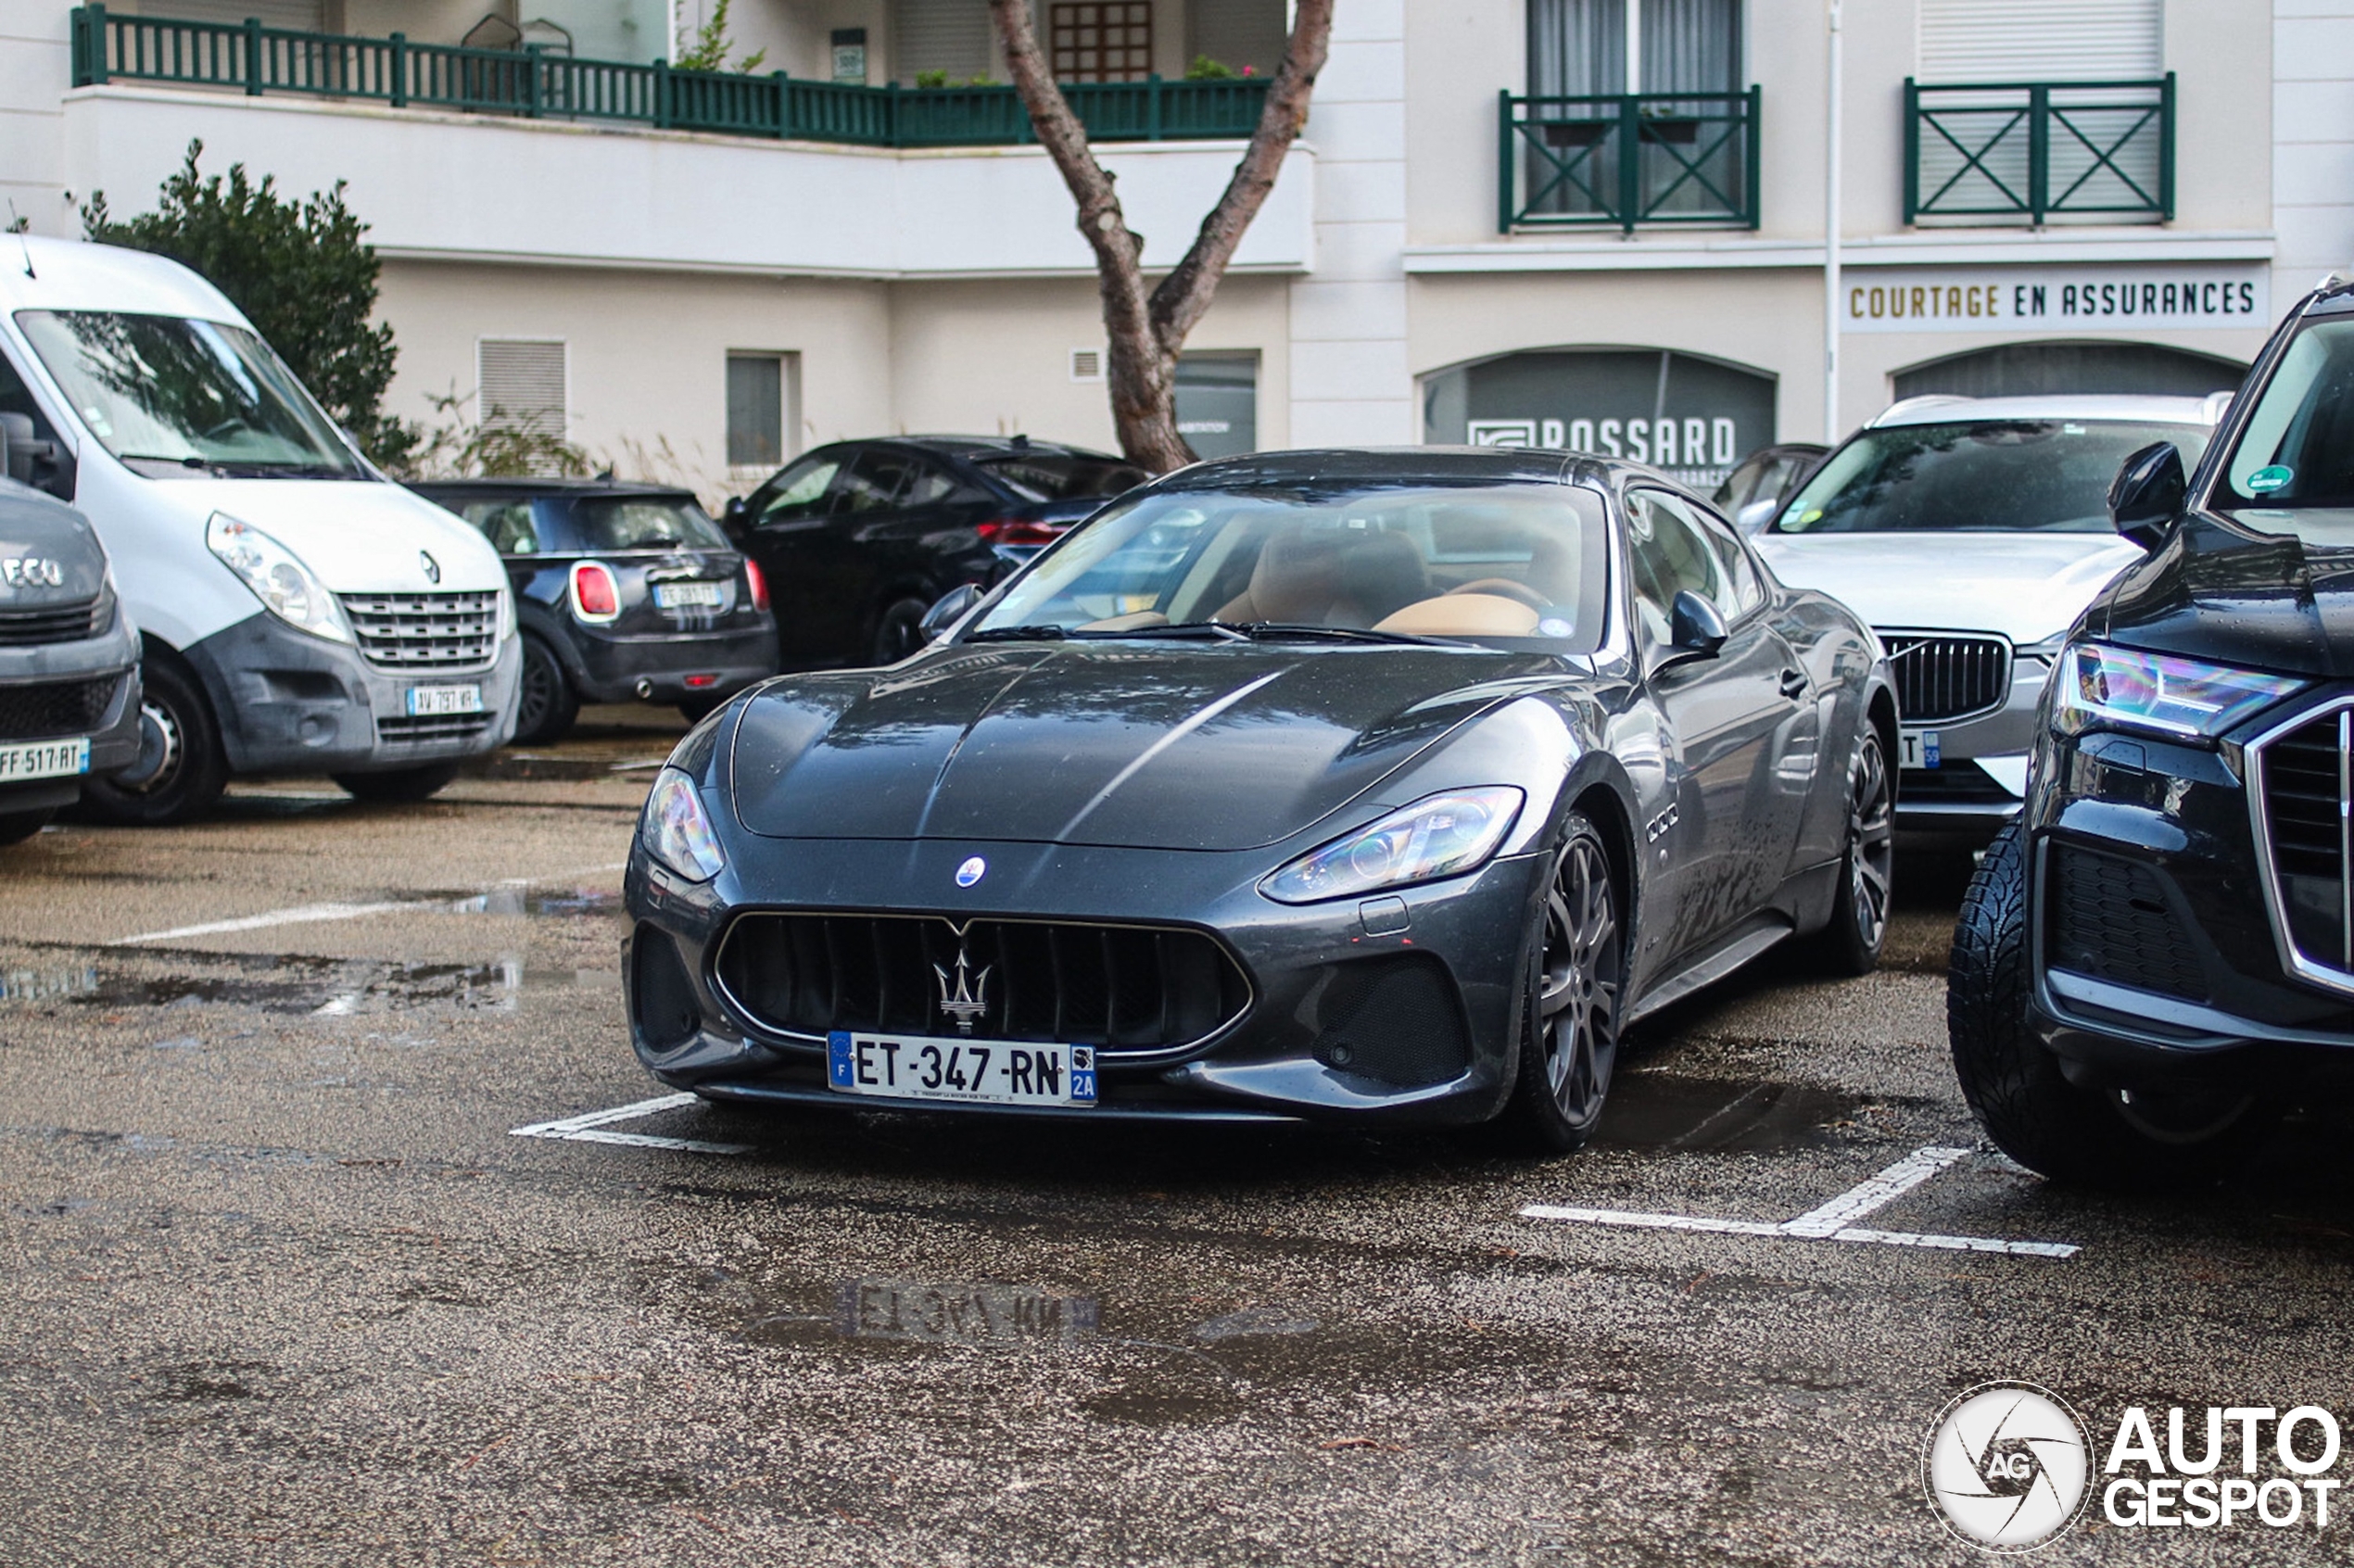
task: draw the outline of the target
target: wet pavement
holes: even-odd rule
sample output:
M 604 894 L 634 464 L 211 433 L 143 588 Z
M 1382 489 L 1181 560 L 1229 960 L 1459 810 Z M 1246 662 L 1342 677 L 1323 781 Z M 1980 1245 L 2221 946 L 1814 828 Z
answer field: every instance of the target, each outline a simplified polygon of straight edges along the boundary
M 1500 1156 L 1469 1136 L 1010 1124 L 985 1119 L 723 1113 L 671 1095 L 635 1069 L 619 1025 L 616 889 L 634 810 L 678 726 L 638 710 L 590 710 L 576 739 L 500 763 L 420 807 L 361 806 L 321 780 L 240 786 L 215 821 L 163 834 L 63 826 L 0 856 L 0 1563 L 1867 1563 L 1970 1561 L 1923 1500 L 1922 1442 L 1948 1399 L 1990 1378 L 2039 1382 L 2076 1406 L 2103 1447 L 2127 1405 L 2354 1406 L 2347 1293 L 2354 1278 L 2354 1147 L 2341 1123 L 2306 1117 L 2244 1178 L 2193 1198 L 2055 1191 L 1980 1144 L 1943 1060 L 1943 961 L 1968 846 L 1906 846 L 1905 907 L 1882 973 L 1829 984 L 1767 964 L 1643 1029 L 1593 1147 L 1562 1160 Z M 2344 1561 L 2347 1529 L 2123 1529 L 2099 1522 L 2097 1501 L 2049 1562 Z

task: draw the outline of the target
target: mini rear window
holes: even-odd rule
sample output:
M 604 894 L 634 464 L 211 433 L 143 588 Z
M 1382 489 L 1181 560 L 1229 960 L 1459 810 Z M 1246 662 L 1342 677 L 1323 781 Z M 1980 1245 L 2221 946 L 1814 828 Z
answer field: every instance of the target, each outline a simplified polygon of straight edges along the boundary
M 984 470 L 1029 499 L 1043 502 L 1117 495 L 1144 482 L 1146 476 L 1140 469 L 1107 460 L 1033 453 L 1021 455 L 975 460 Z
M 590 551 L 622 551 L 674 549 L 725 550 L 732 548 L 720 527 L 690 497 L 581 497 L 570 508 L 580 549 Z

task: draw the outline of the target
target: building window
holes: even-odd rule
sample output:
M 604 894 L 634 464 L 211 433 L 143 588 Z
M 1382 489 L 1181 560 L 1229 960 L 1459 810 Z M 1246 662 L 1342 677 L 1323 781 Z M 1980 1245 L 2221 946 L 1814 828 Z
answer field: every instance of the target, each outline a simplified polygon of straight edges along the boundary
M 1259 359 L 1255 352 L 1234 353 L 1206 351 L 1183 354 L 1174 371 L 1174 403 L 1178 432 L 1198 457 L 1207 461 L 1257 450 L 1256 401 Z
M 979 0 L 896 0 L 892 7 L 892 63 L 894 79 L 909 86 L 923 78 L 938 76 L 953 85 L 992 77 L 998 56 L 993 27 L 987 6 Z
M 2020 5 L 2015 0 L 1918 0 L 1917 79 L 1924 83 L 1969 83 L 2053 81 L 2124 81 L 2155 78 L 2163 72 L 2164 0 L 2072 0 L 2065 8 Z
M 1151 74 L 1152 43 L 1152 6 L 1147 0 L 1119 0 L 1115 3 L 1054 4 L 1049 6 L 1050 50 L 1056 80 L 1066 82 L 1139 82 Z
M 1528 0 L 1529 93 L 1537 96 L 1576 96 L 1629 93 L 1729 93 L 1740 91 L 1741 70 L 1740 0 Z
M 772 353 L 730 353 L 727 362 L 727 462 L 730 467 L 772 470 L 781 465 L 787 454 L 786 442 L 791 426 L 789 362 L 797 357 Z
M 507 431 L 563 441 L 567 436 L 567 347 L 563 340 L 479 339 L 477 422 L 484 430 Z

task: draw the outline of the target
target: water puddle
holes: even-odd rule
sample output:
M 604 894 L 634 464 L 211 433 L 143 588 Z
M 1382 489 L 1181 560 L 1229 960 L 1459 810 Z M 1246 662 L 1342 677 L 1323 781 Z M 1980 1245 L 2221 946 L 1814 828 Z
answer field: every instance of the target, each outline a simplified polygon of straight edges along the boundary
M 979 1347 L 1043 1344 L 1068 1346 L 1099 1328 L 1099 1308 L 1094 1297 L 1063 1296 L 1033 1286 L 940 1284 L 909 1280 L 863 1279 L 843 1282 L 837 1292 L 833 1327 L 847 1337 Z
M 619 977 L 612 968 L 529 967 L 520 955 L 506 955 L 488 961 L 464 964 L 259 956 L 225 972 L 158 974 L 93 964 L 0 970 L 0 1006 L 65 1003 L 79 1007 L 170 1009 L 214 1005 L 247 1007 L 276 1014 L 326 1017 L 363 1016 L 427 1007 L 471 1011 L 511 1011 L 524 994 L 577 989 L 618 989 Z M 182 1036 L 157 1043 L 156 1049 L 176 1049 Z
M 0 970 L 0 1005 L 33 1003 L 82 996 L 97 990 L 100 983 L 99 968 L 94 964 L 74 964 L 47 968 L 14 967 Z
M 624 904 L 619 891 L 575 889 L 535 889 L 528 884 L 513 883 L 475 894 L 417 895 L 426 899 L 448 898 L 446 913 L 466 915 L 558 918 L 617 914 Z M 387 899 L 405 895 L 390 894 Z
M 1676 1151 L 1761 1152 L 1834 1145 L 1882 1108 L 1865 1096 L 1806 1085 L 1694 1079 L 1661 1071 L 1623 1076 L 1614 1082 L 1594 1141 L 1600 1145 Z

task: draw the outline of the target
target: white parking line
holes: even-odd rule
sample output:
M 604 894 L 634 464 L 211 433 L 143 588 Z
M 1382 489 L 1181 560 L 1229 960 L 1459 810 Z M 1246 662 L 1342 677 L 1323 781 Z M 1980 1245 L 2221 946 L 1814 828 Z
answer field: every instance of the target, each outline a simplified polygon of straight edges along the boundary
M 445 899 L 411 899 L 362 904 L 327 903 L 291 907 L 244 917 L 138 934 L 113 940 L 106 945 L 120 946 L 267 929 L 285 925 L 350 919 L 411 911 L 455 911 L 456 905 Z M 508 879 L 496 886 L 508 888 L 569 880 L 606 872 L 626 869 L 626 862 L 606 864 L 546 877 Z
M 638 1119 L 698 1104 L 698 1097 L 690 1093 L 679 1093 L 550 1121 L 511 1129 L 511 1135 L 567 1141 L 590 1142 L 637 1147 L 649 1147 L 716 1155 L 739 1155 L 748 1152 L 752 1145 L 603 1131 L 607 1124 Z
M 2073 1256 L 2082 1249 L 2072 1244 L 1907 1233 L 1858 1228 L 1849 1222 L 1888 1205 L 1968 1155 L 1965 1149 L 1932 1145 L 1922 1148 L 1824 1204 L 1789 1220 L 1777 1223 L 1677 1215 L 1539 1205 L 1525 1206 L 1518 1211 L 1522 1218 L 1579 1223 L 1830 1241 L 2061 1258 Z

